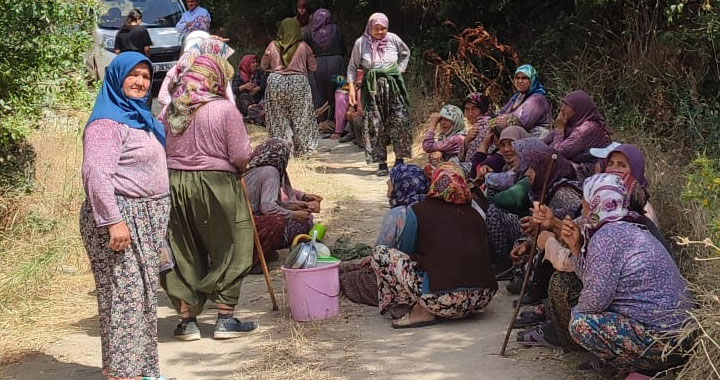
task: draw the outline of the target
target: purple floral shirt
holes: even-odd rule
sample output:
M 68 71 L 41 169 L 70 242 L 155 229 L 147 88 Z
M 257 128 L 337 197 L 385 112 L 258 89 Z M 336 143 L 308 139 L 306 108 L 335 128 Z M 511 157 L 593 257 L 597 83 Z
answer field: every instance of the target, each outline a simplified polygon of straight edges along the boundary
M 666 331 L 678 328 L 688 317 L 685 312 L 691 305 L 686 282 L 673 260 L 661 243 L 647 230 L 636 224 L 621 221 L 605 224 L 591 238 L 584 257 L 579 258 L 576 264 L 576 272 L 584 284 L 577 306 L 573 308 L 573 313 L 591 313 L 614 312 L 633 319 L 659 331 Z
M 594 163 L 597 159 L 593 157 L 589 154 L 589 149 L 594 148 L 602 148 L 607 146 L 612 142 L 609 134 L 599 123 L 589 120 L 574 128 L 560 133 L 556 130 L 551 131 L 544 139 L 545 143 L 552 147 L 565 158 L 576 163 Z
M 511 114 L 516 118 L 520 125 L 530 132 L 537 127 L 542 127 L 547 128 L 552 125 L 552 108 L 546 97 L 541 94 L 538 93 L 530 95 L 516 110 L 511 110 L 514 102 L 510 101 L 500 110 L 499 114 Z

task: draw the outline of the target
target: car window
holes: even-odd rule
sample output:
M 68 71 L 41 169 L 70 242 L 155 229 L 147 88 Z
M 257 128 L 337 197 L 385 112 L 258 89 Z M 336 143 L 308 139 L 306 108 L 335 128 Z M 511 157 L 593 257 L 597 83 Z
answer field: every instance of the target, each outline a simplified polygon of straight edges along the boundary
M 119 29 L 123 24 L 130 11 L 134 8 L 138 9 L 142 12 L 143 18 L 143 25 L 149 28 L 156 27 L 174 27 L 180 19 L 184 10 L 180 0 L 104 0 L 101 2 L 100 21 L 100 27 L 106 29 Z

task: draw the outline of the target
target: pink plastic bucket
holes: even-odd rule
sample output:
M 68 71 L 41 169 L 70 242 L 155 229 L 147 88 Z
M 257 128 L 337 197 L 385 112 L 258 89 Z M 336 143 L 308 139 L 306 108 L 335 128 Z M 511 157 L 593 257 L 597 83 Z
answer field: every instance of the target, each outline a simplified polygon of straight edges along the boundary
M 297 321 L 304 321 L 319 320 L 339 315 L 339 296 L 340 292 L 339 275 L 339 263 L 332 264 L 308 269 L 290 269 L 282 267 L 285 277 L 292 318 Z

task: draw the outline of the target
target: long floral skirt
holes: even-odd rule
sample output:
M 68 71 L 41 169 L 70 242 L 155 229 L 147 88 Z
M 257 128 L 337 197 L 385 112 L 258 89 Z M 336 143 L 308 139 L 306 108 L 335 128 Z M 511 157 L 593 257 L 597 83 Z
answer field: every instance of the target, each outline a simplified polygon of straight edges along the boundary
M 317 147 L 319 134 L 313 104 L 310 86 L 307 77 L 303 75 L 283 75 L 272 73 L 268 77 L 265 95 L 266 113 L 266 123 L 270 137 L 278 137 L 286 140 L 293 144 L 295 157 L 309 156 Z
M 377 275 L 379 307 L 381 314 L 392 313 L 392 309 L 403 308 L 408 310 L 417 304 L 430 313 L 438 317 L 449 318 L 462 318 L 487 306 L 497 291 L 495 289 L 477 288 L 440 293 L 422 294 L 423 276 L 415 270 L 416 264 L 407 254 L 386 246 L 377 246 L 374 251 L 371 263 L 373 269 Z
M 654 369 L 662 366 L 662 354 L 664 347 L 663 343 L 657 342 L 649 328 L 643 324 L 620 314 L 609 312 L 601 313 L 574 313 L 570 322 L 569 329 L 571 335 L 575 342 L 612 366 L 621 369 Z
M 520 217 L 500 208 L 493 204 L 488 207 L 486 224 L 487 223 L 488 240 L 492 262 L 500 268 L 504 268 L 510 265 L 510 253 L 515 242 L 521 235 Z
M 377 101 L 370 99 L 368 104 L 364 104 L 363 133 L 366 163 L 387 163 L 387 145 L 392 144 L 396 159 L 412 158 L 412 130 L 408 111 L 400 96 L 391 92 L 390 87 L 386 78 L 380 77 L 378 81 L 378 92 Z
M 116 200 L 131 235 L 131 245 L 122 252 L 111 250 L 108 246 L 110 238 L 108 227 L 97 227 L 89 201 L 83 204 L 80 215 L 80 230 L 89 258 L 97 289 L 103 369 L 108 370 L 111 377 L 132 378 L 139 376 L 159 376 L 157 329 L 157 295 L 160 260 L 160 251 L 165 242 L 170 209 L 170 197 L 155 199 L 144 198 L 134 199 L 116 195 Z

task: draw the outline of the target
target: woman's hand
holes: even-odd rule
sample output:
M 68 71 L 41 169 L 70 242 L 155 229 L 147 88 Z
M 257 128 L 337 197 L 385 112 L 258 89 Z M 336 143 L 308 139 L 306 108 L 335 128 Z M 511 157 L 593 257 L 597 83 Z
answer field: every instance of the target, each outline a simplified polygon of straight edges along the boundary
M 300 210 L 296 211 L 293 211 L 293 220 L 302 223 L 309 221 L 311 215 L 310 211 L 304 210 Z
M 349 98 L 349 105 L 353 107 L 357 105 L 356 92 L 355 84 L 353 82 L 349 82 L 348 84 Z
M 488 174 L 493 172 L 493 170 L 490 166 L 486 165 L 482 165 L 477 171 L 477 176 L 479 177 L 483 177 L 483 178 Z
M 569 216 L 566 216 L 562 223 L 561 237 L 563 241 L 570 249 L 574 255 L 579 255 L 582 248 L 583 242 L 583 238 L 579 228 Z
M 506 127 L 507 127 L 507 114 L 503 114 L 496 117 L 494 121 L 496 127 L 500 127 L 498 128 L 503 129 Z
M 363 258 L 359 263 L 360 266 L 366 266 L 370 265 L 371 259 L 372 261 L 372 256 L 367 256 Z
M 510 253 L 510 257 L 512 261 L 517 263 L 523 261 L 523 257 L 529 253 L 529 243 L 527 242 L 522 242 L 514 247 Z
M 130 232 L 125 221 L 122 221 L 117 223 L 110 226 L 109 227 L 110 240 L 108 244 L 109 248 L 115 251 L 123 251 L 129 246 L 131 241 L 131 237 Z
M 428 119 L 428 126 L 427 131 L 430 132 L 434 132 L 439 121 L 441 117 L 439 113 L 435 112 L 430 115 Z
M 492 128 L 488 128 L 488 130 L 483 139 L 479 147 L 478 148 L 478 152 L 485 153 L 486 155 L 489 149 L 489 148 L 493 141 L 494 137 L 494 132 Z
M 565 113 L 561 111 L 560 111 L 555 121 L 555 129 L 556 129 L 563 132 L 566 127 L 567 123 L 567 119 Z
M 317 201 L 319 204 L 323 199 L 321 196 L 313 194 L 306 193 L 304 196 L 304 197 L 306 201 Z
M 317 201 L 308 201 L 310 202 L 306 202 L 306 206 L 309 211 L 313 213 L 319 213 L 320 211 L 320 203 Z
M 531 216 L 527 216 L 520 219 L 521 230 L 523 234 L 528 235 L 532 235 L 534 231 L 534 230 L 537 226 L 537 224 L 533 223 L 532 218 Z
M 556 219 L 552 210 L 548 206 L 544 205 L 540 205 L 539 202 L 533 202 L 534 204 L 532 218 L 533 223 L 540 225 L 544 230 L 550 230 L 555 227 Z
M 537 246 L 538 248 L 544 250 L 547 242 L 550 238 L 555 238 L 555 236 L 552 232 L 548 231 L 543 231 L 538 235 Z
M 479 132 L 479 128 L 474 125 L 469 128 L 464 140 L 465 146 L 468 146 L 470 142 L 472 142 L 477 137 Z

